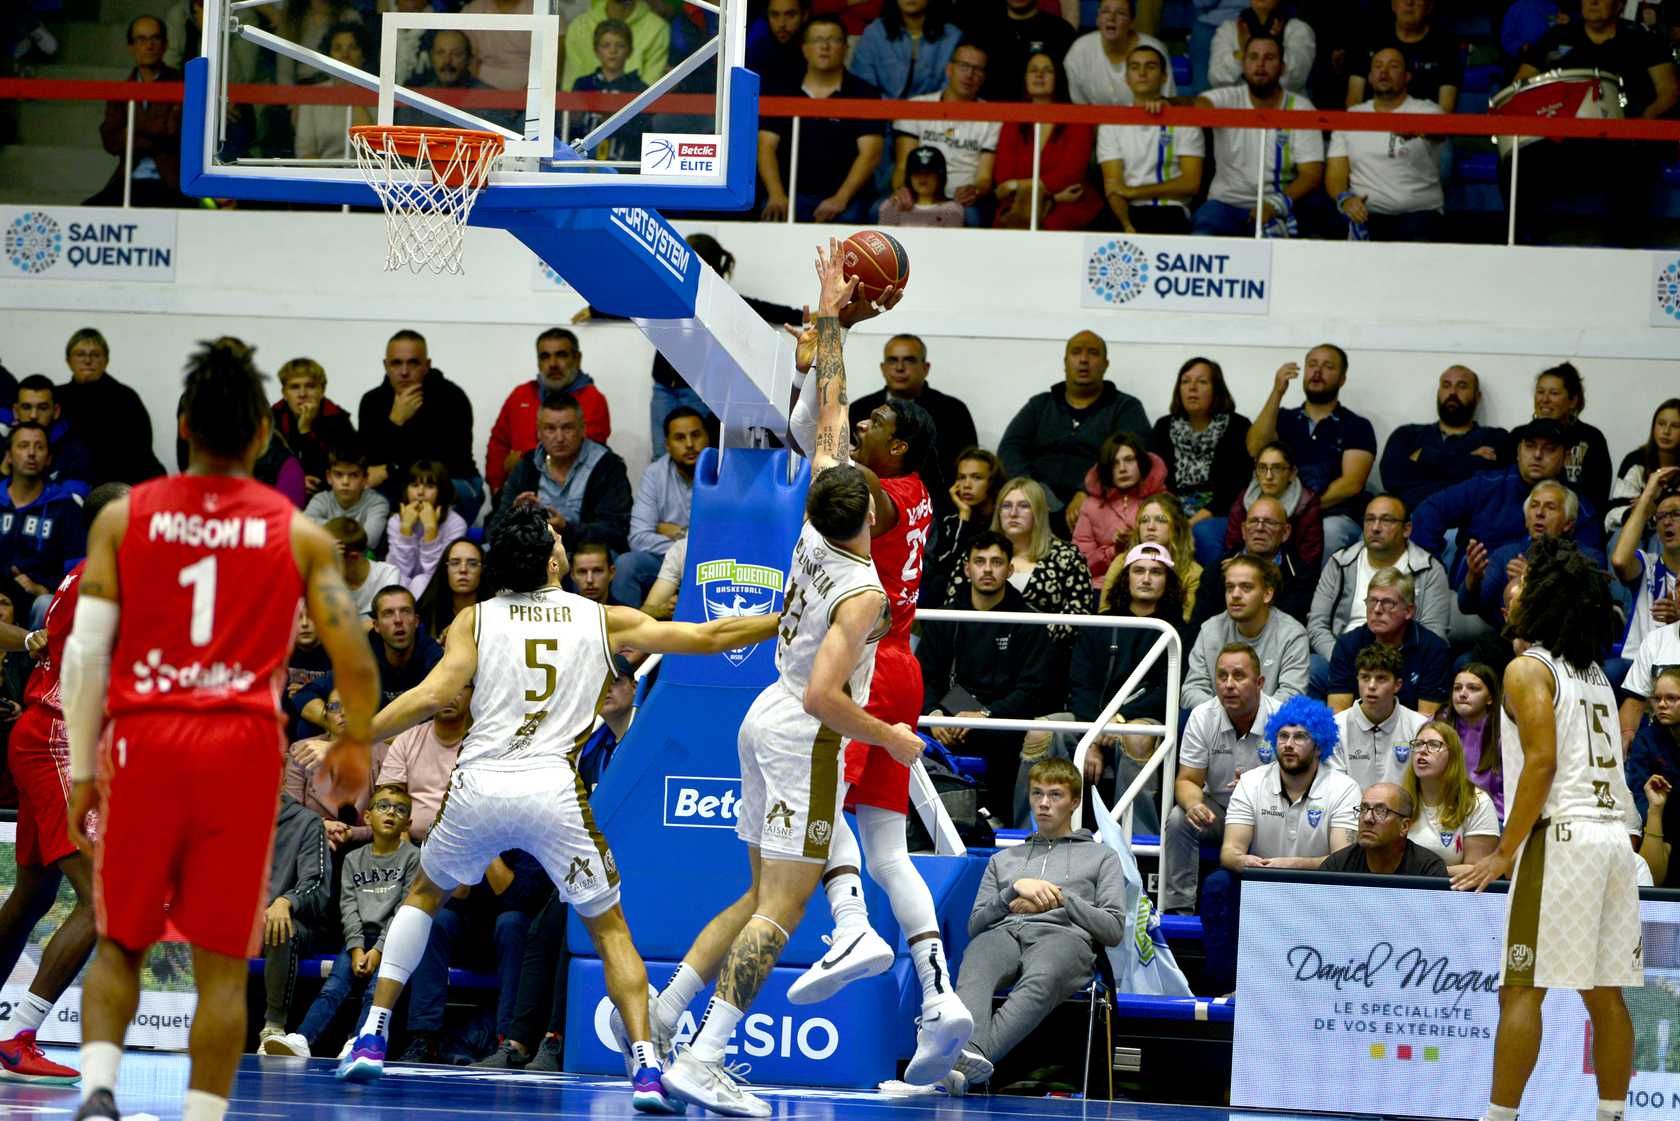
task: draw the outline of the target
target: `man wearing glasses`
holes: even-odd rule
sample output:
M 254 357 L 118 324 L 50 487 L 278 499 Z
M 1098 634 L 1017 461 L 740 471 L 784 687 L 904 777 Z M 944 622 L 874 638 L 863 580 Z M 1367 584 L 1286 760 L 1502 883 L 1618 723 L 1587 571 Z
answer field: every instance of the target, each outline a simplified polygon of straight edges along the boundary
M 1313 568 L 1299 554 L 1292 541 L 1293 531 L 1285 508 L 1278 499 L 1262 496 L 1248 506 L 1241 528 L 1242 541 L 1219 562 L 1221 572 L 1226 563 L 1245 554 L 1266 559 L 1276 566 L 1280 580 L 1271 607 L 1300 623 L 1307 621 L 1318 580 Z M 1190 625 L 1197 627 L 1226 608 L 1222 581 L 1204 577 L 1199 586 Z
M 900 400 L 915 401 L 933 418 L 938 444 L 918 470 L 933 498 L 937 514 L 955 510 L 949 489 L 957 480 L 958 455 L 980 443 L 970 410 L 962 400 L 926 384 L 931 368 L 925 342 L 914 334 L 898 334 L 886 341 L 880 366 L 885 388 L 853 400 L 848 413 L 854 429 L 882 404 Z
M 1221 868 L 1209 876 L 1202 890 L 1208 978 L 1217 987 L 1234 985 L 1240 876 L 1248 868 L 1318 869 L 1332 853 L 1353 843 L 1359 824 L 1356 808 L 1361 799 L 1359 786 L 1341 770 L 1328 765 L 1339 741 L 1336 721 L 1324 703 L 1300 695 L 1287 700 L 1266 720 L 1265 737 L 1275 754 L 1273 762 L 1243 773 L 1230 797 L 1220 855 Z
M 1451 652 L 1446 640 L 1417 623 L 1414 586 L 1411 576 L 1391 567 L 1373 573 L 1365 596 L 1366 622 L 1348 629 L 1336 642 L 1330 660 L 1327 688 L 1329 708 L 1338 713 L 1352 706 L 1356 689 L 1357 654 L 1369 645 L 1378 644 L 1396 649 L 1402 655 L 1398 694 L 1400 703 L 1430 717 L 1449 699 L 1452 674 Z
M 1366 623 L 1366 599 L 1372 574 L 1386 567 L 1409 574 L 1413 581 L 1417 623 L 1440 637 L 1446 638 L 1450 620 L 1451 591 L 1444 566 L 1426 550 L 1411 543 L 1411 522 L 1406 504 L 1393 494 L 1372 498 L 1363 515 L 1361 540 L 1329 556 L 1320 575 L 1307 620 L 1312 652 L 1312 683 L 1318 696 L 1327 693 L 1329 663 L 1338 638 L 1350 628 Z
M 972 227 L 990 224 L 985 210 L 993 188 L 993 167 L 1001 129 L 999 122 L 903 119 L 894 121 L 894 194 L 903 210 L 913 204 L 907 178 L 908 155 L 921 145 L 936 148 L 946 159 L 947 185 L 954 200 L 964 207 L 966 225 Z M 988 73 L 988 50 L 978 43 L 966 40 L 956 47 L 946 68 L 946 84 L 942 90 L 912 97 L 912 101 L 935 102 L 940 101 L 977 102 Z
M 1401 786 L 1385 782 L 1371 785 L 1364 792 L 1355 810 L 1358 816 L 1357 841 L 1332 854 L 1320 867 L 1320 871 L 1390 875 L 1447 877 L 1446 866 L 1440 857 L 1412 842 L 1408 836 L 1416 811 L 1413 798 Z

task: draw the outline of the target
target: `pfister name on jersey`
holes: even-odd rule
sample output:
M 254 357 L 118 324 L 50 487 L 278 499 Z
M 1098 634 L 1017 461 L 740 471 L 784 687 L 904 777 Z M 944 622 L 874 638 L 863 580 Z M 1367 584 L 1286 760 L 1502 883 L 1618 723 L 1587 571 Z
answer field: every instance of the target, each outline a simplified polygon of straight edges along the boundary
M 741 781 L 737 778 L 666 775 L 663 822 L 666 827 L 735 829 L 741 796 Z

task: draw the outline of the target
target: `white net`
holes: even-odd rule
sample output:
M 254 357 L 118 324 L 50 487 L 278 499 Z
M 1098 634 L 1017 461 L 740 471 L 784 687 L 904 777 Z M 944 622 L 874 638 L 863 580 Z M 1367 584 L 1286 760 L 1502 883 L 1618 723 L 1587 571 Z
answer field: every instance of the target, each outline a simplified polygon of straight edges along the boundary
M 463 272 L 464 232 L 472 207 L 502 153 L 503 141 L 491 134 L 449 129 L 397 130 L 366 126 L 350 130 L 350 143 L 360 170 L 380 199 L 385 216 L 388 245 L 386 272 L 406 267 L 415 274 L 428 270 L 435 274 Z

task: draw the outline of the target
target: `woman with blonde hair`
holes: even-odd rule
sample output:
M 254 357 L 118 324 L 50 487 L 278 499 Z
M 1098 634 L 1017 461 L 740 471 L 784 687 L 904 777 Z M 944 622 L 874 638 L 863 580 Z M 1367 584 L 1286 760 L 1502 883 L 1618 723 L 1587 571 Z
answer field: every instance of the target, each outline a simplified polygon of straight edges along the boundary
M 1165 546 L 1172 555 L 1174 568 L 1182 591 L 1184 619 L 1187 623 L 1193 611 L 1203 571 L 1202 565 L 1195 559 L 1191 526 L 1174 495 L 1163 492 L 1147 497 L 1137 508 L 1135 543 L 1155 543 Z M 1106 612 L 1119 571 L 1111 567 L 1103 584 L 1099 611 Z
M 1092 590 L 1089 569 L 1077 548 L 1053 536 L 1044 488 L 1035 480 L 1024 476 L 1009 480 L 1003 487 L 994 509 L 991 528 L 1008 537 L 1015 551 L 1009 581 L 1037 611 L 1055 614 L 1079 614 L 1091 610 Z M 946 602 L 968 606 L 968 577 L 960 564 L 950 579 Z M 1073 632 L 1071 627 L 1050 627 L 1051 637 L 1065 647 L 1071 643 Z
M 1490 795 L 1470 781 L 1462 742 L 1450 724 L 1434 720 L 1418 730 L 1410 745 L 1410 760 L 1402 784 L 1416 806 L 1414 821 L 1408 836 L 1416 844 L 1442 857 L 1450 870 L 1462 865 L 1473 865 L 1495 850 L 1500 834 L 1499 821 Z

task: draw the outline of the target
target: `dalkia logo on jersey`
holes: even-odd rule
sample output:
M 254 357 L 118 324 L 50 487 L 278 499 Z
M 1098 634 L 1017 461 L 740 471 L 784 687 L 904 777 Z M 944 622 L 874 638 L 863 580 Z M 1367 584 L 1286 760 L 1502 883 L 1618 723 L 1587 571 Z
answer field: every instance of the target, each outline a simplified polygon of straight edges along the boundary
M 740 563 L 731 558 L 702 562 L 696 566 L 696 582 L 700 588 L 706 620 L 740 616 L 759 616 L 773 613 L 786 581 L 784 571 L 773 567 Z M 724 657 L 733 665 L 740 665 L 755 653 L 756 645 L 725 651 Z

